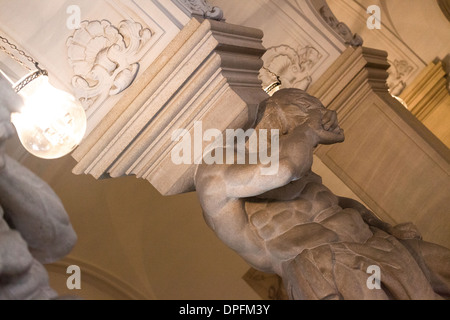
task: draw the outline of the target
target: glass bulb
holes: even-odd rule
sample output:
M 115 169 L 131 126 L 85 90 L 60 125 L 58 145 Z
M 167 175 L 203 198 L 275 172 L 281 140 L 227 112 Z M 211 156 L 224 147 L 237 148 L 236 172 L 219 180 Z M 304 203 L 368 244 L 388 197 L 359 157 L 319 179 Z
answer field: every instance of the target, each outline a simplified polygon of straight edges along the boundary
M 87 122 L 85 111 L 79 102 L 71 95 L 55 88 L 49 83 L 47 76 L 42 75 L 37 78 L 25 86 L 18 94 L 24 99 L 24 105 L 19 112 L 11 114 L 11 120 L 16 128 L 20 141 L 28 152 L 40 158 L 49 159 L 54 159 L 62 157 L 73 151 L 78 145 L 85 135 Z

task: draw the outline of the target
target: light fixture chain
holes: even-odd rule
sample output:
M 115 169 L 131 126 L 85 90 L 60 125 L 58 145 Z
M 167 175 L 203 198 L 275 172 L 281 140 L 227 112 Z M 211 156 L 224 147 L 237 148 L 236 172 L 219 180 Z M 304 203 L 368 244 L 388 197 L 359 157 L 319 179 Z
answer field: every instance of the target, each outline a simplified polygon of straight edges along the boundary
M 0 35 L 0 39 L 3 43 L 8 44 L 11 49 L 16 51 L 22 56 L 26 58 L 26 59 L 37 67 L 38 63 L 30 56 L 25 53 L 24 51 L 19 49 L 16 45 L 9 42 L 9 40 L 1 36 Z M 4 46 L 0 45 L 0 50 L 4 52 L 20 65 L 29 71 L 33 70 L 29 67 L 22 61 L 11 52 L 7 50 Z

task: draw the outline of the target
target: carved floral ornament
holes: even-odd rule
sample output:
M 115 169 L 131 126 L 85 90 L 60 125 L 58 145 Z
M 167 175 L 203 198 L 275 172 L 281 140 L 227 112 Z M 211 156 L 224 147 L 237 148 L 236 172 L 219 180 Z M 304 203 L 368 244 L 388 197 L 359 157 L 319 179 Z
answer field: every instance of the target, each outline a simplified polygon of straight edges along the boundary
M 104 20 L 100 21 L 84 21 L 67 42 L 69 62 L 73 69 L 75 75 L 72 79 L 72 84 L 76 96 L 87 110 L 97 103 L 101 103 L 110 96 L 119 94 L 132 84 L 139 71 L 139 62 L 145 53 L 146 46 L 153 34 L 151 30 L 144 28 L 138 23 L 128 20 L 121 21 L 118 27 L 113 26 L 109 21 Z
M 393 62 L 389 61 L 392 67 L 388 70 L 389 76 L 387 83 L 391 94 L 395 96 L 399 96 L 403 91 L 406 87 L 406 81 L 408 77 L 415 69 L 405 60 L 399 60 L 395 59 Z
M 296 50 L 287 45 L 280 45 L 280 46 L 269 48 L 263 57 L 264 62 L 264 66 L 260 73 L 260 78 L 265 88 L 277 81 L 277 75 L 280 79 L 282 84 L 280 88 L 295 88 L 305 90 L 310 86 L 312 79 L 310 75 L 313 68 L 319 61 L 322 56 L 315 48 L 308 46 Z
M 206 0 L 172 0 L 174 1 L 183 7 L 189 10 L 193 14 L 202 16 L 205 18 L 216 20 L 222 20 L 224 16 L 222 9 L 218 7 L 210 5 Z

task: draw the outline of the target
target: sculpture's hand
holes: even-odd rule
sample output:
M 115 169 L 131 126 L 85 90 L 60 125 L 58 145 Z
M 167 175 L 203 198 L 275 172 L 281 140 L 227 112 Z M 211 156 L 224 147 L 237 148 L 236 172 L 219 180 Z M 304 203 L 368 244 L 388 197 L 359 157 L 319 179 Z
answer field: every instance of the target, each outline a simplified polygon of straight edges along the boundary
M 327 110 L 323 112 L 322 111 L 321 128 L 317 131 L 320 139 L 319 143 L 327 145 L 327 144 L 331 144 L 343 142 L 345 138 L 343 129 L 340 128 L 338 124 L 337 114 L 335 111 Z
M 327 145 L 336 143 L 343 142 L 345 138 L 344 135 L 344 131 L 339 127 L 338 122 L 336 111 L 315 109 L 309 111 L 309 126 L 314 129 L 318 137 L 318 143 Z
M 403 240 L 417 239 L 421 240 L 423 238 L 422 237 L 419 231 L 415 225 L 411 223 L 405 223 L 403 224 L 398 224 L 400 225 L 390 227 L 388 231 L 389 233 L 398 239 Z

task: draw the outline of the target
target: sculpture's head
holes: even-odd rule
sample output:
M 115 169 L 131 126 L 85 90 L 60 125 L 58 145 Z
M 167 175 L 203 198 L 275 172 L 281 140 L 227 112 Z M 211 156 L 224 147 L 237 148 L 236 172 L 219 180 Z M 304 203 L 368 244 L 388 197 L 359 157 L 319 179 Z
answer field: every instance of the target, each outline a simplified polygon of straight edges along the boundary
M 281 136 L 291 134 L 295 128 L 306 126 L 313 130 L 316 134 L 320 144 L 332 144 L 344 141 L 344 132 L 338 125 L 336 112 L 325 108 L 320 100 L 299 89 L 282 89 L 260 104 L 255 125 L 256 132 L 260 134 L 263 129 L 267 131 L 268 141 L 271 141 L 269 132 L 278 129 Z
M 295 128 L 310 121 L 312 112 L 317 112 L 324 113 L 327 111 L 320 100 L 299 89 L 282 89 L 260 104 L 257 116 L 255 130 L 266 129 L 279 129 L 281 135 L 285 135 L 289 133 Z

